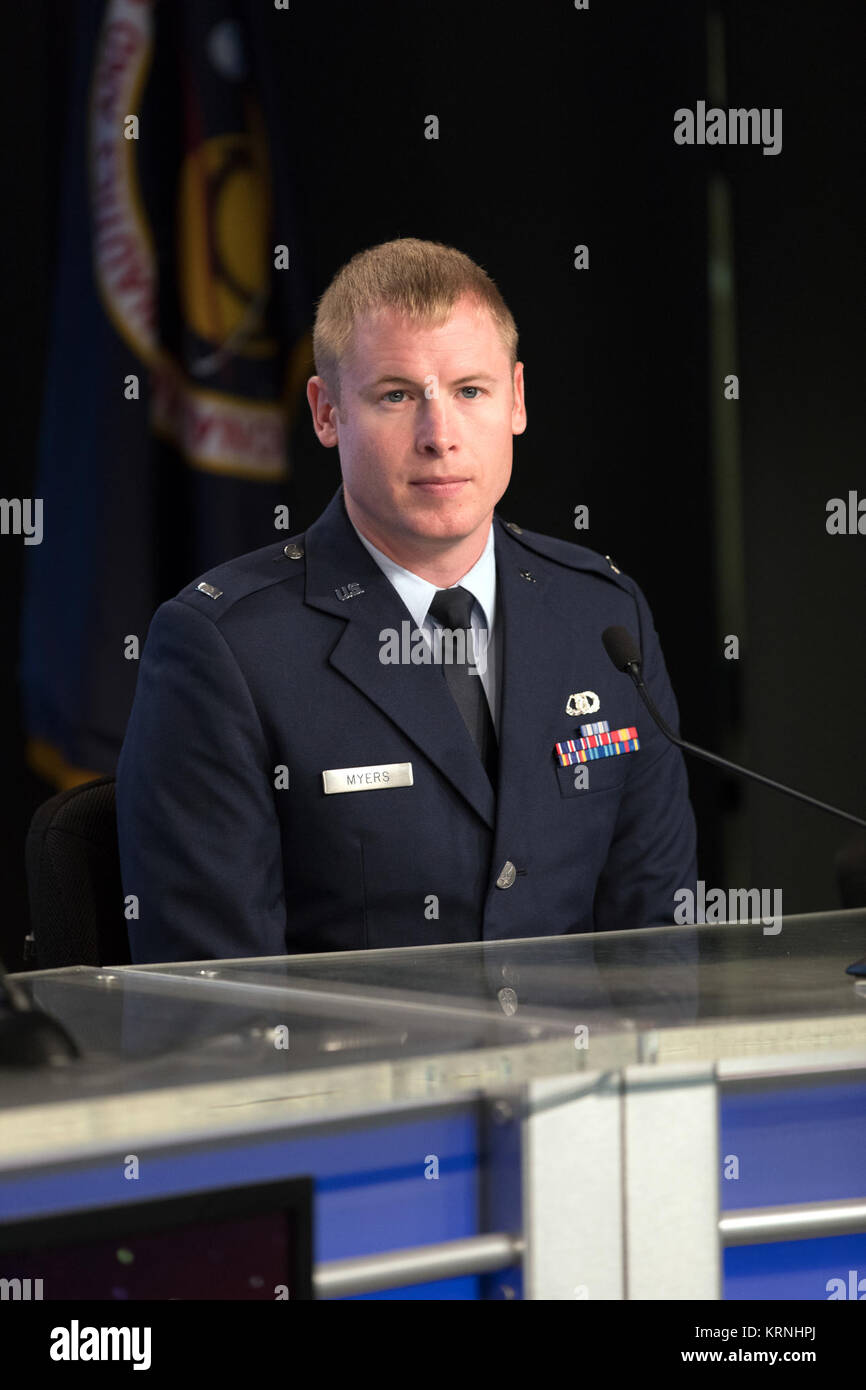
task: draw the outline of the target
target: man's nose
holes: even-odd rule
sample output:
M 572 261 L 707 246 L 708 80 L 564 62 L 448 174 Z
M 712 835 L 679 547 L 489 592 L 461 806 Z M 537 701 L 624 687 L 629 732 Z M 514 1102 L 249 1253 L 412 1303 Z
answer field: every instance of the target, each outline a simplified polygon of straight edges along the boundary
M 440 456 L 444 455 L 457 445 L 457 423 L 446 402 L 438 395 L 426 400 L 420 412 L 417 436 L 418 447 L 426 452 L 430 452 Z

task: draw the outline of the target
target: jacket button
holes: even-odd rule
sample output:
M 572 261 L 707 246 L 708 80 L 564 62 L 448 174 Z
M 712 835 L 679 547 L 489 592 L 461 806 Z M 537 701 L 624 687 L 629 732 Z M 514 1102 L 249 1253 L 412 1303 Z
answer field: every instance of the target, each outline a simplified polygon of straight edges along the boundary
M 515 866 L 511 861 L 506 861 L 502 868 L 496 881 L 496 886 L 501 889 L 510 888 L 514 883 L 516 879 L 517 873 Z
M 303 557 L 304 552 L 302 547 L 294 543 L 289 543 L 284 548 L 284 554 L 287 558 L 294 559 L 298 559 Z

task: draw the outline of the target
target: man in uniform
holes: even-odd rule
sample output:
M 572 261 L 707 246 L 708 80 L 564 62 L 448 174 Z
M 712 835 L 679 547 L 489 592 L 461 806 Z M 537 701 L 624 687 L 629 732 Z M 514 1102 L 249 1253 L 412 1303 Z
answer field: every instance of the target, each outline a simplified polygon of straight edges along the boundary
M 630 681 L 611 665 L 600 636 L 610 624 L 629 628 L 642 648 L 644 681 L 670 725 L 677 725 L 677 709 L 646 600 L 637 585 L 608 560 L 583 547 L 525 530 L 495 511 L 511 477 L 513 437 L 527 427 L 515 323 L 491 279 L 468 256 L 434 243 L 402 238 L 358 254 L 337 275 L 319 304 L 314 335 L 316 370 L 306 390 L 318 439 L 339 451 L 343 485 L 306 533 L 227 562 L 161 605 L 151 624 L 118 771 L 118 818 L 124 891 L 138 902 L 129 925 L 133 959 L 138 963 L 506 939 L 672 924 L 675 892 L 696 879 L 694 822 L 682 757 L 649 720 Z

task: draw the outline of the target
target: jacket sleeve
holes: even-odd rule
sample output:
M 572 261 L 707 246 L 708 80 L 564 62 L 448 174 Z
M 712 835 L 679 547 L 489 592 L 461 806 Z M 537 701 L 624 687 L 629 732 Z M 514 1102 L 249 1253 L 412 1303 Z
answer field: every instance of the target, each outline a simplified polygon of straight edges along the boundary
M 664 737 L 635 693 L 637 708 L 636 723 L 640 747 L 630 769 L 606 863 L 597 885 L 594 906 L 595 931 L 619 930 L 674 923 L 675 892 L 686 887 L 695 892 L 697 873 L 695 820 L 688 793 L 688 780 L 682 752 Z M 679 713 L 649 608 L 639 587 L 634 584 L 644 683 L 666 722 L 679 734 Z
M 142 655 L 134 702 L 117 770 L 117 816 L 122 878 L 133 962 L 144 963 L 284 954 L 286 925 L 279 823 L 274 800 L 274 776 L 259 716 L 238 663 L 216 624 L 181 600 L 170 600 L 155 613 Z M 130 916 L 129 895 L 136 898 L 138 916 Z

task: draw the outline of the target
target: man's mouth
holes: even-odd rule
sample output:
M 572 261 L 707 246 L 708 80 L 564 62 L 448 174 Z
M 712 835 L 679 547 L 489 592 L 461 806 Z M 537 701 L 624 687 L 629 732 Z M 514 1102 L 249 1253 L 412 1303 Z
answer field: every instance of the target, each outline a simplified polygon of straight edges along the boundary
M 455 476 L 447 477 L 438 477 L 433 475 L 423 478 L 414 481 L 411 485 L 431 495 L 447 497 L 457 495 L 469 480 L 464 477 Z

